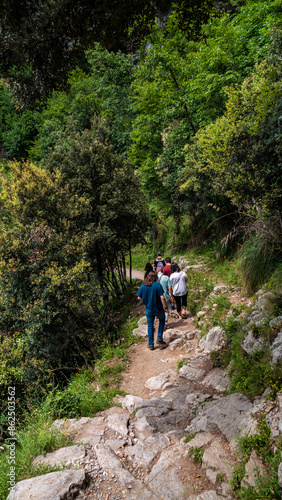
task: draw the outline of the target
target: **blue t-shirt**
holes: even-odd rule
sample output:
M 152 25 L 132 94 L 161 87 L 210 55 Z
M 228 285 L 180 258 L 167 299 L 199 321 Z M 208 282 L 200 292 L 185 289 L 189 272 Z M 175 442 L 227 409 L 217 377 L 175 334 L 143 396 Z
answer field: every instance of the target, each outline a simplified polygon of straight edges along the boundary
M 154 282 L 151 286 L 147 286 L 142 284 L 137 293 L 137 296 L 142 298 L 142 300 L 148 310 L 154 314 L 156 314 L 163 310 L 163 305 L 160 297 L 164 294 L 162 286 L 158 282 Z

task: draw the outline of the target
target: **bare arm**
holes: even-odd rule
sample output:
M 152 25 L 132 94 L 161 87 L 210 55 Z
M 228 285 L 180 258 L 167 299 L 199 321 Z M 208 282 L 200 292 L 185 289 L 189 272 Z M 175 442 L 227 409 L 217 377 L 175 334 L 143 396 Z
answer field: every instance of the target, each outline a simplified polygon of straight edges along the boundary
M 174 302 L 174 299 L 172 291 L 172 286 L 169 286 L 168 289 L 171 301 Z
M 167 309 L 166 301 L 164 297 L 164 295 L 162 295 L 160 296 L 164 309 Z

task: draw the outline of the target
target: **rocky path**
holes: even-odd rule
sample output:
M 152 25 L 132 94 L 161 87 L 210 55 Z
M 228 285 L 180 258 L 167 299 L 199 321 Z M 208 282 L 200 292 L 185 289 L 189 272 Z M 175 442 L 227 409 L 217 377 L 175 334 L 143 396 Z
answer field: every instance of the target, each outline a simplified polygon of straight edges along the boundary
M 229 488 L 234 467 L 239 464 L 236 452 L 236 438 L 243 432 L 249 434 L 256 432 L 257 426 L 256 414 L 263 411 L 272 416 L 272 426 L 275 432 L 279 432 L 279 414 L 264 397 L 258 398 L 252 404 L 244 394 L 226 394 L 229 384 L 227 373 L 218 368 L 214 369 L 208 353 L 221 347 L 222 337 L 219 327 L 212 328 L 206 337 L 201 339 L 201 331 L 196 328 L 192 318 L 180 321 L 172 314 L 164 338 L 169 346 L 165 349 L 158 348 L 150 352 L 147 347 L 147 329 L 143 306 L 139 306 L 140 319 L 134 335 L 144 337 L 144 342 L 131 346 L 128 353 L 130 361 L 120 386 L 128 395 L 117 399 L 115 406 L 90 418 L 63 420 L 56 421 L 53 425 L 71 436 L 77 444 L 37 458 L 36 464 L 63 464 L 67 469 L 19 482 L 9 496 L 9 500 L 53 500 L 66 499 L 119 500 L 123 499 L 180 500 L 184 499 L 197 500 L 235 499 Z M 254 484 L 256 466 L 263 472 L 263 465 L 253 452 L 247 465 L 243 485 Z

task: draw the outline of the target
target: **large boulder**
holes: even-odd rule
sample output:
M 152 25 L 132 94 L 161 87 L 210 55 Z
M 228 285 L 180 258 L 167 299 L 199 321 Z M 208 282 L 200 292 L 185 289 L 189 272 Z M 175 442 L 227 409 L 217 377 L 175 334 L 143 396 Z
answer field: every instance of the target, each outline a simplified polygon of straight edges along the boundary
M 42 465 L 48 465 L 52 467 L 58 465 L 63 465 L 67 467 L 72 465 L 76 462 L 84 459 L 85 455 L 85 447 L 82 445 L 75 445 L 73 446 L 65 447 L 55 451 L 51 453 L 47 453 L 46 455 L 42 455 L 38 456 L 34 459 L 33 464 L 37 466 Z
M 241 346 L 244 351 L 249 354 L 254 351 L 261 349 L 264 345 L 264 340 L 261 338 L 255 338 L 251 330 L 248 334 L 247 336 L 242 343 Z
M 225 335 L 224 331 L 221 327 L 217 326 L 215 327 L 214 327 L 208 332 L 207 336 L 202 338 L 199 342 L 199 347 L 200 349 L 204 349 L 204 352 L 208 353 L 212 351 L 219 351 L 225 344 Z
M 177 378 L 177 371 L 175 370 L 169 370 L 169 371 L 148 379 L 145 383 L 145 387 L 150 390 L 153 391 L 158 390 L 162 390 L 175 386 L 175 381 Z
M 209 431 L 216 430 L 217 427 L 230 443 L 232 448 L 236 449 L 238 437 L 243 434 L 250 435 L 257 432 L 257 423 L 255 419 L 252 415 L 253 405 L 246 396 L 240 393 L 236 393 L 225 397 L 220 397 L 216 400 L 206 402 L 203 408 L 199 409 L 196 416 L 187 427 L 186 431 L 190 432 Z
M 78 493 L 84 486 L 86 482 L 86 474 L 84 469 L 76 469 L 72 470 L 67 470 L 54 472 L 28 479 L 18 482 L 8 496 L 6 500 L 51 500 L 74 499 Z
M 229 381 L 228 373 L 224 370 L 219 369 L 221 368 L 215 368 L 210 371 L 202 381 L 202 385 L 209 387 L 211 387 L 217 391 L 222 392 L 228 390 L 230 383 L 230 379 Z

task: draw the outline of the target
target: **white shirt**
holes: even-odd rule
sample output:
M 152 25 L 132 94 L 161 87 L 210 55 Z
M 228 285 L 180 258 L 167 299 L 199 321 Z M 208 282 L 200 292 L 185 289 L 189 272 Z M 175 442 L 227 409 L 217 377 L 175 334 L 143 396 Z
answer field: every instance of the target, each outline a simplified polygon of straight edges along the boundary
M 181 272 L 175 272 L 171 274 L 170 279 L 170 280 L 172 284 L 173 291 L 173 295 L 178 296 L 182 296 L 186 294 L 187 292 L 187 287 L 186 283 L 187 275 L 184 271 L 179 271 Z

